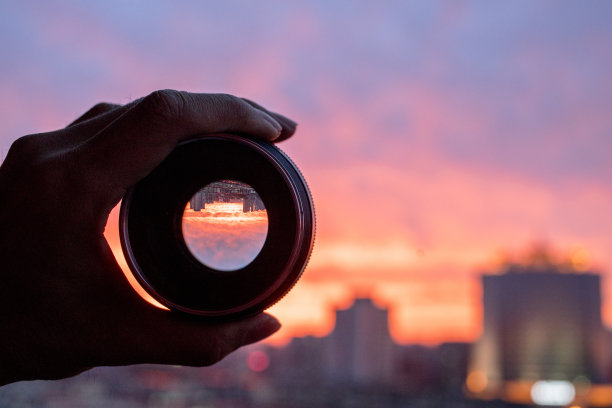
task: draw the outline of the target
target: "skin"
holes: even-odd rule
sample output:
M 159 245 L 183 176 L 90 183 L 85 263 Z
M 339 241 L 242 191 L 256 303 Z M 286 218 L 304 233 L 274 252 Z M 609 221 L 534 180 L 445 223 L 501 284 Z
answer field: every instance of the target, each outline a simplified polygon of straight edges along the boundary
M 291 137 L 297 124 L 281 115 L 271 112 L 251 101 L 224 94 L 198 94 L 166 90 L 156 92 L 124 106 L 103 103 L 96 105 L 66 128 L 47 133 L 25 136 L 14 142 L 0 170 L 0 252 L 2 261 L 0 291 L 0 317 L 3 329 L 0 338 L 0 385 L 22 380 L 66 378 L 96 366 L 112 366 L 149 363 L 207 366 L 215 363 L 237 348 L 263 339 L 280 329 L 280 323 L 273 317 L 264 313 L 239 321 L 227 323 L 212 323 L 197 317 L 158 309 L 143 301 L 131 288 L 115 259 L 103 234 L 109 213 L 129 188 L 149 173 L 171 152 L 178 142 L 196 135 L 216 133 L 236 133 L 276 142 Z

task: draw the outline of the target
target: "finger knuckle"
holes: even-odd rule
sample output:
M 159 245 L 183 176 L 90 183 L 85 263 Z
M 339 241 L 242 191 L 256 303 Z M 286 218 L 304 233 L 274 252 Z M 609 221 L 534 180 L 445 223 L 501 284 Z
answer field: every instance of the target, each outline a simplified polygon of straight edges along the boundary
M 251 109 L 250 105 L 242 99 L 233 95 L 227 94 L 220 94 L 220 105 L 225 112 L 235 120 L 244 121 L 248 119 L 251 113 Z
M 94 117 L 100 115 L 109 111 L 115 109 L 116 105 L 110 103 L 104 102 L 100 102 L 95 105 L 91 108 L 89 110 L 87 113 L 89 116 Z
M 6 159 L 6 171 L 9 173 L 13 183 L 32 186 L 33 189 L 37 191 L 40 197 L 44 197 L 48 203 L 57 198 L 57 192 L 69 185 L 69 179 L 67 176 L 69 164 L 64 158 L 65 153 L 52 151 L 43 139 L 45 135 L 29 135 L 17 139 L 11 146 Z
M 142 100 L 141 104 L 150 116 L 166 121 L 173 121 L 181 119 L 186 104 L 185 97 L 182 92 L 174 90 L 164 89 L 166 90 L 158 90 L 151 93 Z
M 17 156 L 22 159 L 25 156 L 32 156 L 38 149 L 38 144 L 39 144 L 37 135 L 26 135 L 28 136 L 23 136 L 15 140 L 12 144 L 7 155 L 7 156 Z

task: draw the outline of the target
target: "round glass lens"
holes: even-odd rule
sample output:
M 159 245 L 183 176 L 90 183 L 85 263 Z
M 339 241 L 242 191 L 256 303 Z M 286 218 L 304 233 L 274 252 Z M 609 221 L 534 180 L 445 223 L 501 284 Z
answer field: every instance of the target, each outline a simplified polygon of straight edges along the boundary
M 266 209 L 260 197 L 254 189 L 247 184 L 232 180 L 221 180 L 209 184 L 194 194 L 187 204 L 183 214 L 182 223 L 182 230 L 185 243 L 190 251 L 198 261 L 213 269 L 225 271 L 237 270 L 246 266 L 254 260 L 262 249 L 266 239 L 268 228 L 268 221 Z

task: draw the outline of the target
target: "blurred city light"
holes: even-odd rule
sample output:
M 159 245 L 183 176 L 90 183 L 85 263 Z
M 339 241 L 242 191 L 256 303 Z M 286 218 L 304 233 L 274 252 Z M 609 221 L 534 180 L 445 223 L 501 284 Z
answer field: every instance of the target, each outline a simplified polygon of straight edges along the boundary
M 248 354 L 247 359 L 247 365 L 252 371 L 257 372 L 261 372 L 265 370 L 269 365 L 269 358 L 267 354 L 263 351 L 259 350 L 253 350 Z
M 576 391 L 572 383 L 567 381 L 537 381 L 531 389 L 531 395 L 534 403 L 547 406 L 564 406 L 572 402 L 576 394 Z

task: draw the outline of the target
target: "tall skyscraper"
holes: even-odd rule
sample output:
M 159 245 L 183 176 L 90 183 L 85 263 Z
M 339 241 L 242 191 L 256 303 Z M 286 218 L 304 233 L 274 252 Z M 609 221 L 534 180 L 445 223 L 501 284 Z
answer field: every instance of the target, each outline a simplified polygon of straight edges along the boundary
M 196 192 L 189 202 L 190 204 L 190 208 L 194 211 L 199 211 L 205 208 L 206 200 L 206 195 L 205 191 L 201 190 L 197 192 Z
M 503 274 L 482 276 L 484 317 L 482 336 L 473 347 L 466 387 L 472 396 L 487 398 L 501 398 L 510 402 L 549 405 L 562 405 L 572 403 L 587 403 L 593 406 L 608 406 L 612 401 L 612 392 L 606 384 L 610 381 L 610 337 L 602 324 L 601 313 L 600 277 L 592 273 L 582 273 L 547 262 L 536 266 L 510 265 Z
M 333 332 L 325 339 L 328 343 L 328 354 L 327 377 L 331 381 L 358 383 L 387 383 L 392 379 L 393 371 L 393 356 L 394 344 L 390 336 L 388 326 L 388 311 L 377 307 L 370 298 L 357 298 L 354 303 L 349 309 L 336 311 L 336 323 Z

